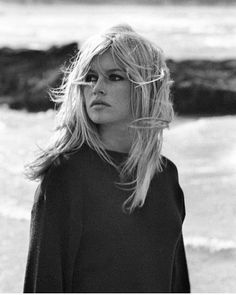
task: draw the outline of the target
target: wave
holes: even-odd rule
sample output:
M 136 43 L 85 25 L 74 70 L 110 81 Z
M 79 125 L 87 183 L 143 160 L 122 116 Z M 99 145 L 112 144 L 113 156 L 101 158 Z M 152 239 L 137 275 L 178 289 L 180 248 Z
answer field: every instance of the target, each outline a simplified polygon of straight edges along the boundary
M 0 215 L 4 217 L 18 220 L 22 220 L 29 221 L 31 216 L 31 211 L 26 209 L 23 207 L 15 205 L 17 204 L 9 203 L 10 202 L 3 204 L 0 205 Z
M 186 236 L 184 240 L 185 246 L 195 250 L 205 250 L 210 252 L 213 253 L 225 251 L 235 251 L 236 249 L 236 242 L 232 240 L 213 238 L 198 236 L 194 236 L 190 237 Z
M 190 117 L 192 116 L 186 117 L 182 117 L 180 116 L 175 118 L 172 124 L 168 130 L 167 129 L 168 133 L 175 133 L 177 132 L 182 134 L 184 130 L 185 131 L 188 132 L 196 131 L 204 129 L 209 126 L 209 124 L 219 127 L 222 127 L 222 124 L 227 124 L 227 126 L 231 127 L 232 125 L 232 120 L 236 121 L 236 116 L 234 115 L 224 115 L 226 116 L 222 116 L 198 117 Z

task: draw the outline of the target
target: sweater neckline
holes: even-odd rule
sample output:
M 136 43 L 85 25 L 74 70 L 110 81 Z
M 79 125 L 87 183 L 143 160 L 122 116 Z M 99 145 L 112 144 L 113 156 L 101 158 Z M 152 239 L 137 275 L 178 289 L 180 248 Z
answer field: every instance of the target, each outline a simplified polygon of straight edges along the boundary
M 122 156 L 123 157 L 128 156 L 128 153 L 126 152 L 122 152 L 106 149 L 105 150 L 106 152 L 112 156 L 112 155 L 117 156 Z
M 128 153 L 122 152 L 120 152 L 112 150 L 105 149 L 106 152 L 116 164 L 120 165 L 120 164 L 125 162 L 125 161 L 128 157 Z
M 113 150 L 107 149 L 105 149 L 105 152 L 113 159 L 119 162 L 122 162 L 128 157 L 129 153 L 125 152 L 121 152 Z M 90 149 L 93 150 L 98 156 L 97 152 L 86 143 L 85 145 Z

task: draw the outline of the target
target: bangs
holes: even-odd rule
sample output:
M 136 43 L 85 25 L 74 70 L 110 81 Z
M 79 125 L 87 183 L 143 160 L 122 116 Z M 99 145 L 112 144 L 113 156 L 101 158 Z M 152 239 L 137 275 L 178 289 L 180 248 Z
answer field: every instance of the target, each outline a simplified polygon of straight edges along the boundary
M 79 74 L 78 79 L 79 84 L 84 84 L 79 82 L 84 82 L 85 77 L 88 73 L 91 68 L 93 63 L 96 63 L 99 69 L 103 76 L 107 78 L 107 76 L 102 68 L 100 61 L 100 57 L 109 50 L 111 53 L 114 62 L 117 67 L 126 73 L 128 79 L 128 68 L 130 67 L 126 60 L 128 59 L 128 55 L 126 55 L 128 48 L 124 47 L 121 49 L 123 43 L 116 39 L 109 36 L 104 36 L 99 38 L 95 37 L 91 38 L 85 43 L 81 49 L 81 54 L 77 65 Z
M 77 74 L 78 74 L 74 82 L 77 84 L 83 84 L 84 82 L 85 77 L 89 71 L 92 63 L 97 56 L 101 55 L 111 47 L 112 41 L 106 38 L 106 39 L 100 36 L 98 37 L 96 36 L 89 39 L 85 42 L 81 48 L 80 53 L 81 51 L 75 70 Z

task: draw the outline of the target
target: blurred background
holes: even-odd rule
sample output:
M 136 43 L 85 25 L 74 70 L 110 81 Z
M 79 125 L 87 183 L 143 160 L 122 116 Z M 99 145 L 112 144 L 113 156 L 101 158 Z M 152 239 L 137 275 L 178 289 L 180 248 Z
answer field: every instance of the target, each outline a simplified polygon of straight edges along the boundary
M 23 282 L 29 239 L 29 222 L 34 193 L 37 183 L 28 181 L 23 175 L 24 165 L 34 157 L 37 146 L 44 146 L 52 133 L 55 113 L 47 95 L 48 87 L 55 87 L 60 84 L 62 70 L 77 51 L 86 38 L 108 27 L 118 23 L 128 23 L 140 33 L 156 42 L 164 51 L 175 83 L 172 90 L 176 116 L 169 129 L 165 131 L 163 153 L 175 162 L 178 166 L 180 182 L 185 194 L 186 209 L 187 213 L 184 225 L 184 234 L 192 292 L 236 292 L 236 131 L 236 0 L 204 0 L 154 0 L 112 1 L 98 0 L 80 1 L 0 0 L 0 225 L 0 292 L 22 292 Z

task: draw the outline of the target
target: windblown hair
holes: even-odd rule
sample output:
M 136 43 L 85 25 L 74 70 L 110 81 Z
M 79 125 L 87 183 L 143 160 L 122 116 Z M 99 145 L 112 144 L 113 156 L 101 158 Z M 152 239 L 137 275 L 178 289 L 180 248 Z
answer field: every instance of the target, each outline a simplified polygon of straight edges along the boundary
M 62 156 L 66 156 L 79 149 L 85 142 L 109 163 L 119 169 L 121 179 L 127 179 L 132 175 L 132 193 L 123 205 L 123 210 L 130 213 L 137 207 L 143 206 L 150 183 L 154 175 L 162 170 L 161 151 L 163 139 L 163 129 L 167 127 L 173 117 L 173 110 L 170 98 L 170 86 L 172 82 L 161 49 L 137 33 L 128 25 L 118 25 L 97 36 L 90 38 L 82 47 L 79 53 L 71 64 L 60 88 L 52 90 L 52 99 L 61 105 L 57 113 L 55 134 L 48 147 L 42 151 L 36 160 L 28 166 L 28 177 L 32 179 L 42 178 L 51 164 Z M 109 49 L 116 63 L 123 69 L 131 83 L 131 92 L 130 105 L 132 113 L 134 119 L 130 125 L 134 132 L 133 142 L 126 162 L 121 167 L 117 167 L 108 154 L 99 136 L 96 125 L 88 118 L 85 105 L 83 90 L 86 84 L 85 79 L 94 58 L 104 53 Z M 123 181 L 124 186 L 129 182 Z

